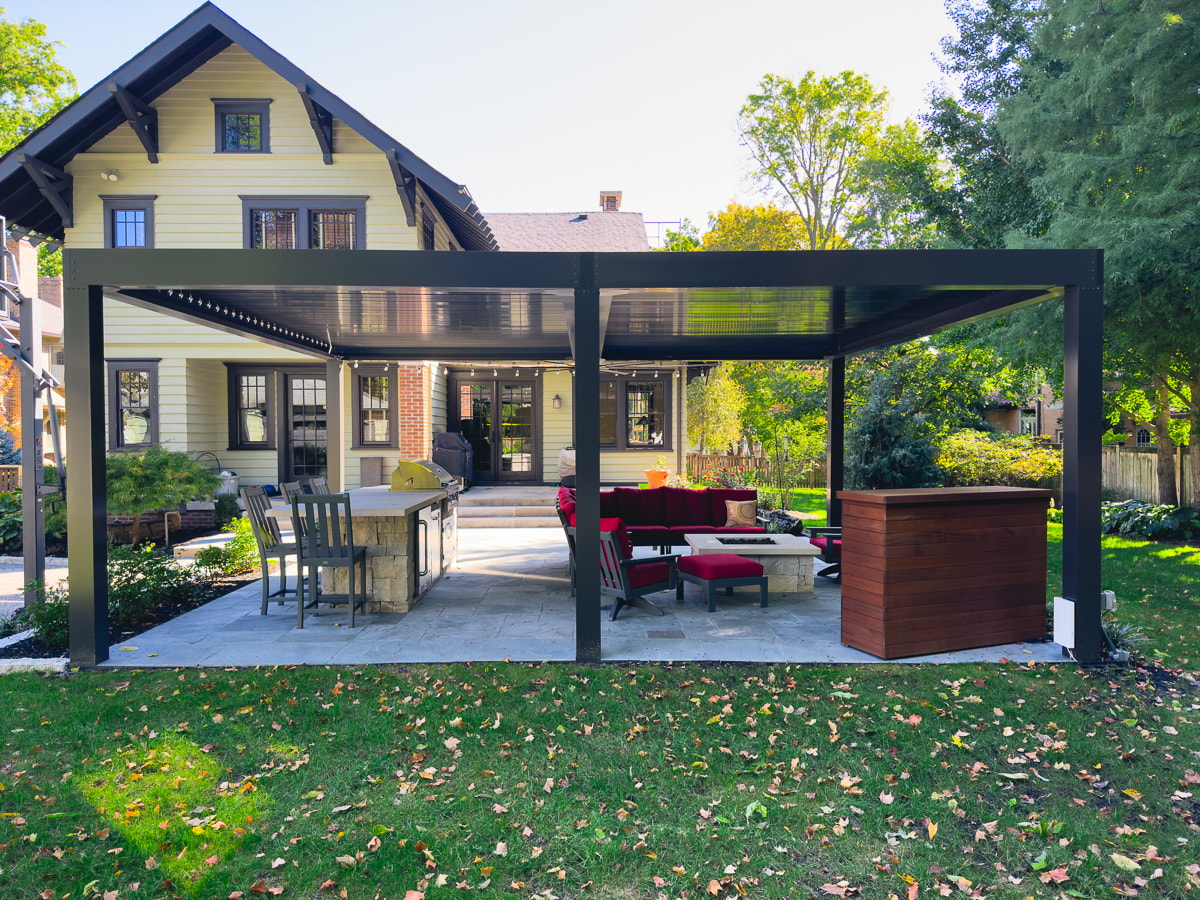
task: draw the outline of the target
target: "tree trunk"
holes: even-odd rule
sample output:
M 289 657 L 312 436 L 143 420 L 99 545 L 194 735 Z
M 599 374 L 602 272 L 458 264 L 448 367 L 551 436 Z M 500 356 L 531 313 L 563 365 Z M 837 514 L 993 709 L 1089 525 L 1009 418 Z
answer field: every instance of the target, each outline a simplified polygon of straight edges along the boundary
M 1157 441 L 1157 472 L 1159 503 L 1164 505 L 1177 506 L 1179 502 L 1176 484 L 1175 447 L 1169 436 L 1170 409 L 1169 396 L 1164 386 L 1158 389 L 1158 400 L 1154 413 L 1155 429 Z

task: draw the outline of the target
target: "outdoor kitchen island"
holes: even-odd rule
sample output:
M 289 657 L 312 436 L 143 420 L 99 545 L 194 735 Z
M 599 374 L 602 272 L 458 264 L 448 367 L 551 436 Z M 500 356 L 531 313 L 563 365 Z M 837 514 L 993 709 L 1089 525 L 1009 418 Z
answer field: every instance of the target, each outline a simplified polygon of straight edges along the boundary
M 457 509 L 446 502 L 451 493 L 444 490 L 393 491 L 383 485 L 349 490 L 354 543 L 367 548 L 367 588 L 371 611 L 408 612 L 422 595 L 454 560 L 454 542 L 444 549 L 443 534 L 456 528 Z M 344 594 L 347 590 L 347 574 L 345 569 L 330 569 L 323 572 L 323 591 Z M 280 519 L 291 519 L 290 509 L 279 507 L 267 513 Z

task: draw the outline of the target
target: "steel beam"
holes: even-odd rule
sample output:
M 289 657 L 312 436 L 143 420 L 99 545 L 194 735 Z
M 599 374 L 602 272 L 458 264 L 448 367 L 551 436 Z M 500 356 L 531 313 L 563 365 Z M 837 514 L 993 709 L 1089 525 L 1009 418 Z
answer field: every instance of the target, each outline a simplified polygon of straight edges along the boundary
M 573 391 L 573 406 L 576 461 L 576 660 L 590 662 L 599 661 L 602 656 L 600 621 L 601 607 L 599 554 L 600 550 L 600 451 L 599 412 L 600 340 L 600 292 L 596 285 L 596 254 L 582 253 L 579 259 L 579 269 L 575 292 L 575 381 Z
M 106 531 L 105 414 L 105 386 L 103 290 L 99 284 L 81 284 L 74 276 L 71 251 L 67 250 L 64 260 L 66 279 L 64 294 L 64 341 L 71 350 L 66 359 L 66 390 L 71 419 L 67 442 L 71 473 L 68 482 L 68 529 L 70 536 L 68 571 L 70 587 L 69 628 L 70 661 L 73 666 L 91 667 L 109 658 Z
M 1102 402 L 1103 287 L 1067 286 L 1064 299 L 1063 597 L 1074 602 L 1075 624 L 1075 658 L 1082 663 L 1099 663 L 1102 643 L 1100 515 L 1102 475 L 1101 437 L 1104 428 Z M 1098 271 L 1095 283 L 1102 283 L 1102 274 Z M 1103 263 L 1098 253 L 1097 267 Z

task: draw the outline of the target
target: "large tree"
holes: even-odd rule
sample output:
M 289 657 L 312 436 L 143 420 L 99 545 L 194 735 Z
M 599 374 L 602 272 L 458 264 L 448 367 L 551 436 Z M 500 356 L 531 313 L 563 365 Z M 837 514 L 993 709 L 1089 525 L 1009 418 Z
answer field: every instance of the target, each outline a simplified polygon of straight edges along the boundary
M 807 249 L 807 230 L 801 216 L 793 210 L 771 205 L 746 206 L 733 201 L 723 210 L 709 216 L 709 230 L 701 237 L 701 249 L 708 251 L 774 251 Z
M 1056 205 L 1043 239 L 1054 247 L 1103 247 L 1106 252 L 1106 334 L 1117 379 L 1140 385 L 1152 400 L 1154 427 L 1161 449 L 1173 450 L 1165 432 L 1172 408 L 1183 410 L 1190 421 L 1191 459 L 1200 460 L 1200 266 L 1200 95 L 1200 8 L 1170 0 L 1130 0 L 1124 3 L 1098 4 L 1093 0 L 1048 0 L 1029 55 L 1039 64 L 1027 67 L 1019 91 L 1000 103 L 996 118 L 999 136 L 1012 148 L 1017 165 L 1034 174 L 1034 187 Z M 1175 502 L 1172 452 L 1160 452 L 1160 489 L 1164 502 Z M 1200 466 L 1193 466 L 1194 487 L 1200 497 Z
M 811 70 L 797 83 L 777 75 L 767 75 L 743 106 L 739 119 L 740 135 L 754 161 L 753 177 L 801 216 L 806 232 L 806 249 L 838 249 L 847 246 L 845 228 L 865 187 L 860 166 L 884 132 L 887 94 L 874 88 L 864 77 L 849 71 L 819 79 Z
M 56 60 L 56 49 L 59 42 L 47 40 L 45 26 L 34 20 L 27 19 L 20 22 L 12 22 L 3 17 L 4 9 L 0 6 L 0 153 L 6 152 L 74 98 L 76 84 L 73 75 Z

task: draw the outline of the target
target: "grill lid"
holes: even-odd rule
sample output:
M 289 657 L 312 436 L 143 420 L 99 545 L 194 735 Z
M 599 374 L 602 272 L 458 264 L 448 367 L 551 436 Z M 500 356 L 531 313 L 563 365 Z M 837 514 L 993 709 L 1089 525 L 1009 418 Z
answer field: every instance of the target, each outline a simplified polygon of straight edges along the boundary
M 416 491 L 447 490 L 456 491 L 460 489 L 457 479 L 442 466 L 429 460 L 416 461 L 400 460 L 391 477 L 391 491 Z

